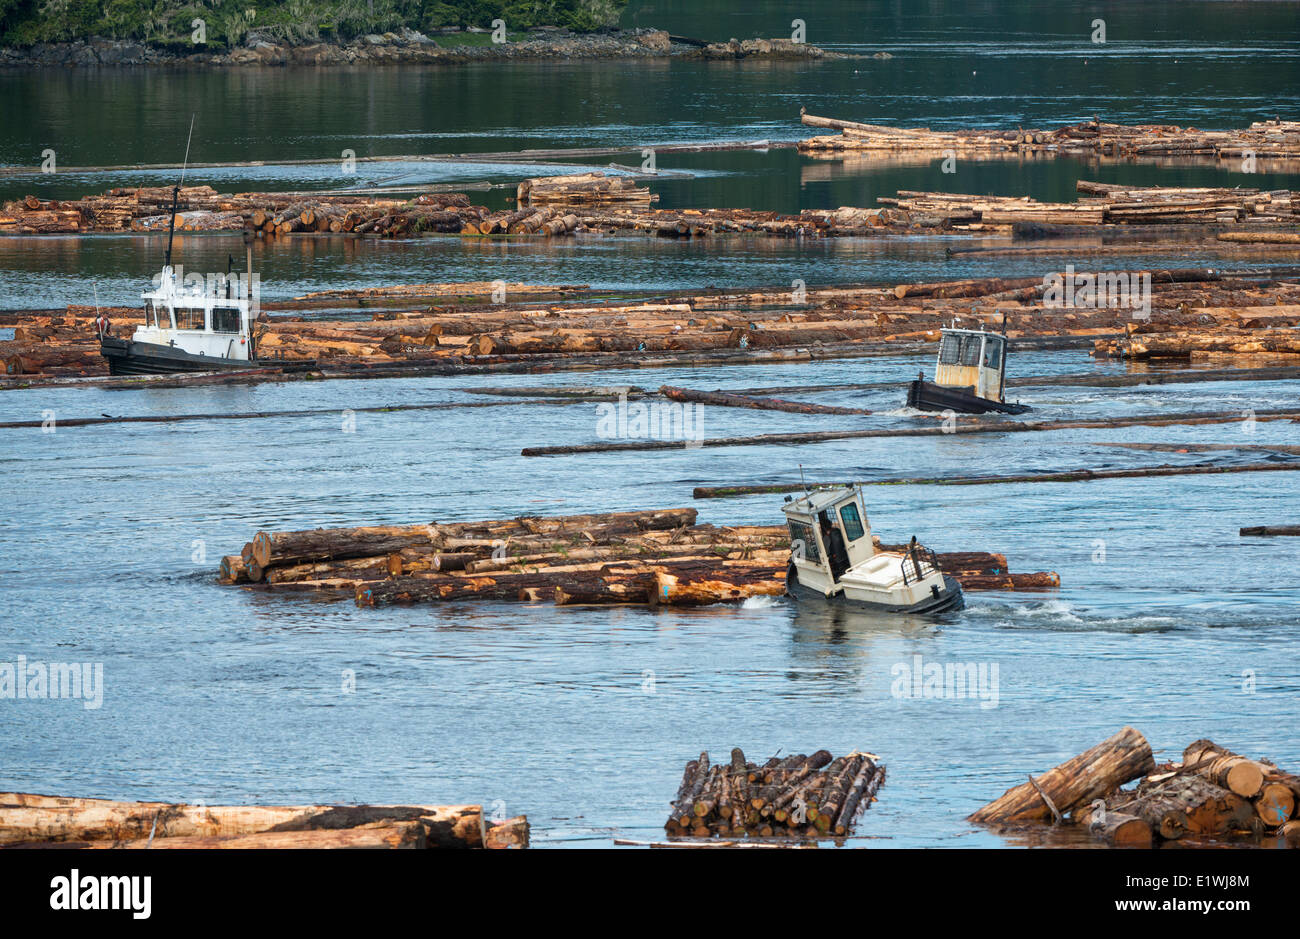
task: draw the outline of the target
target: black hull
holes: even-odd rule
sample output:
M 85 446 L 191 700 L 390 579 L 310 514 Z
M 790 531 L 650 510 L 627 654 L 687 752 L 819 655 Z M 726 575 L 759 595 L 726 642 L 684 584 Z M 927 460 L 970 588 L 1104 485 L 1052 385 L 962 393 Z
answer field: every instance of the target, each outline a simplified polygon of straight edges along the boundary
M 966 389 L 941 386 L 933 382 L 917 379 L 909 383 L 907 406 L 920 410 L 938 412 L 949 410 L 960 413 L 985 413 L 994 412 L 1012 414 L 1021 414 L 1031 410 L 1028 405 L 999 402 L 983 398 Z
M 159 374 L 229 370 L 245 370 L 263 367 L 262 363 L 248 360 L 196 355 L 168 346 L 110 337 L 101 339 L 101 353 L 108 362 L 110 373 L 114 375 Z
M 944 586 L 937 595 L 910 605 L 887 605 L 849 599 L 842 592 L 829 597 L 818 591 L 800 584 L 792 564 L 787 573 L 787 596 L 802 602 L 817 601 L 850 609 L 859 609 L 897 614 L 934 615 L 961 610 L 966 604 L 960 583 L 950 575 L 943 574 Z

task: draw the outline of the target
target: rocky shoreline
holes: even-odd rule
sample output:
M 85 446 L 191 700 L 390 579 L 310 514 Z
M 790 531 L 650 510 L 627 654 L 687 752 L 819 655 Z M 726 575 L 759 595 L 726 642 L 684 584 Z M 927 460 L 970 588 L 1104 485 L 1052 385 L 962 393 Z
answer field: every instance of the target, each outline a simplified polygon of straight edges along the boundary
M 455 41 L 456 35 L 431 37 L 406 28 L 399 33 L 370 34 L 352 40 L 295 44 L 276 42 L 254 32 L 241 46 L 227 52 L 178 51 L 175 47 L 100 38 L 71 42 L 0 48 L 0 67 L 64 67 L 177 66 L 188 67 L 446 64 L 506 60 L 557 60 L 674 57 L 726 60 L 762 59 L 809 60 L 855 57 L 784 39 L 754 39 L 709 43 L 674 37 L 664 30 L 642 29 L 583 35 L 559 29 L 537 29 L 522 39 L 498 44 L 470 44 Z

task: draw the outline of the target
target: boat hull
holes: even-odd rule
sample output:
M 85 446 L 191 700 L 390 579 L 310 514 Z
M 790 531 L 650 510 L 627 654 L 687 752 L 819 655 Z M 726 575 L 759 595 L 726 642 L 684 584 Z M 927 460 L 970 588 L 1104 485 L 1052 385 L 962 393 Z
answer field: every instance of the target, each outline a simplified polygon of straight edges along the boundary
M 939 592 L 913 604 L 898 604 L 878 603 L 848 598 L 842 591 L 828 597 L 820 591 L 801 583 L 792 564 L 787 570 L 787 595 L 801 602 L 817 602 L 880 612 L 920 615 L 932 615 L 960 610 L 965 606 L 964 596 L 960 583 L 950 575 L 943 574 L 944 587 Z
M 985 413 L 994 412 L 1012 414 L 1020 414 L 1031 410 L 1028 405 L 999 402 L 983 398 L 966 389 L 943 386 L 920 378 L 909 383 L 907 406 L 919 410 L 939 412 L 949 410 L 960 413 Z
M 257 361 L 191 354 L 171 346 L 105 336 L 101 341 L 101 354 L 108 362 L 110 373 L 116 375 L 200 372 L 234 369 L 244 370 L 261 367 Z

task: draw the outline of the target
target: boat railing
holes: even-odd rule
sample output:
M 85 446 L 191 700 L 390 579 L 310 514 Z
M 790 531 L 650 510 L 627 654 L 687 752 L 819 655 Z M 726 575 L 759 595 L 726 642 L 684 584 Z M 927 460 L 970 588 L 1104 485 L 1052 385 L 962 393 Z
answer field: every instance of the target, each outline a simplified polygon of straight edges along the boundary
M 938 562 L 933 550 L 917 545 L 907 547 L 904 553 L 904 558 L 902 564 L 902 570 L 904 585 L 909 585 L 920 581 L 931 574 L 938 571 Z

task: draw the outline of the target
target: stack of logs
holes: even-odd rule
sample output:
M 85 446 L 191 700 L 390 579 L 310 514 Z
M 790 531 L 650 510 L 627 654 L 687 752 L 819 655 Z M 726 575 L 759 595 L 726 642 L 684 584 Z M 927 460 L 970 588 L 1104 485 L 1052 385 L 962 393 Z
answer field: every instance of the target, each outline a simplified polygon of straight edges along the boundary
M 489 826 L 480 805 L 423 806 L 399 805 L 218 806 L 147 802 L 128 802 L 19 793 L 0 793 L 0 847 L 118 848 L 139 849 L 287 849 L 368 848 L 451 849 L 528 847 L 529 824 L 523 815 Z
M 695 508 L 674 509 L 403 526 L 379 526 L 258 533 L 240 554 L 222 558 L 219 574 L 220 583 L 262 585 L 267 589 L 352 597 L 360 607 L 462 600 L 553 601 L 558 604 L 652 604 L 694 606 L 784 594 L 790 533 L 784 526 L 717 526 L 696 523 Z M 1040 589 L 1060 586 L 1056 574 L 1009 574 L 1005 556 L 980 551 L 937 554 L 939 569 L 956 577 L 966 589 Z M 901 546 L 880 546 L 881 551 L 902 551 Z
M 268 236 L 326 233 L 405 238 L 425 234 L 560 236 L 576 232 L 593 233 L 639 232 L 673 238 L 729 233 L 746 233 L 790 237 L 841 237 L 929 233 L 936 229 L 970 233 L 1002 231 L 1017 223 L 1083 226 L 1207 222 L 1240 225 L 1223 234 L 1225 240 L 1293 245 L 1299 237 L 1293 232 L 1259 228 L 1264 223 L 1295 223 L 1291 191 L 1119 187 L 1085 181 L 1078 184 L 1085 197 L 1076 203 L 1041 203 L 1026 197 L 998 197 L 902 190 L 875 208 L 804 209 L 796 215 L 747 208 L 651 209 L 654 197 L 627 178 L 596 173 L 526 180 L 519 185 L 519 206 L 495 211 L 472 204 L 464 193 L 428 193 L 411 200 L 347 194 L 273 193 L 218 194 L 208 186 L 183 188 L 175 220 L 180 231 L 258 231 Z M 43 201 L 33 196 L 6 204 L 0 216 L 0 233 L 30 234 L 167 230 L 170 219 L 170 189 L 112 189 L 108 194 L 67 201 Z
M 940 227 L 951 228 L 1029 223 L 1064 225 L 1219 223 L 1229 224 L 1239 222 L 1290 224 L 1297 222 L 1290 190 L 1262 191 L 1255 189 L 1160 187 L 1128 187 L 1080 180 L 1075 186 L 1084 196 L 1074 203 L 1042 203 L 1027 197 L 982 196 L 965 194 L 901 190 L 893 197 L 878 197 L 880 203 L 908 212 L 913 219 L 934 218 Z M 1225 232 L 1225 240 L 1249 241 L 1291 232 Z M 1276 243 L 1293 243 L 1285 239 Z
M 858 819 L 875 799 L 886 773 L 874 754 L 855 751 L 835 759 L 827 750 L 781 758 L 773 757 L 761 765 L 747 762 L 741 748 L 734 748 L 728 764 L 711 765 L 707 751 L 687 764 L 665 828 L 670 836 L 699 838 L 722 837 L 794 838 L 843 837 L 851 834 Z
M 492 214 L 485 207 L 472 205 L 466 195 L 457 193 L 427 193 L 412 200 L 351 194 L 259 193 L 220 194 L 209 186 L 183 187 L 177 197 L 176 228 L 181 231 L 259 231 L 268 236 L 316 233 L 356 233 L 391 237 L 414 235 L 425 232 L 458 233 Z M 0 233 L 31 234 L 97 232 L 166 231 L 171 220 L 172 190 L 164 187 L 116 188 L 104 194 L 63 201 L 41 200 L 34 196 L 6 204 L 0 214 Z
M 901 128 L 809 115 L 801 111 L 802 124 L 841 131 L 838 135 L 813 137 L 798 142 L 799 151 L 813 155 L 832 155 L 847 152 L 871 152 L 890 153 L 910 151 L 980 156 L 993 154 L 1046 152 L 1075 155 L 1082 154 L 1131 158 L 1142 157 L 1197 156 L 1220 160 L 1247 158 L 1300 160 L 1300 122 L 1284 121 L 1254 122 L 1249 128 L 1220 131 L 1204 131 L 1172 125 L 1118 125 L 1094 120 L 1050 130 L 1018 128 L 1014 130 L 966 129 L 942 132 L 923 128 Z
M 402 366 L 456 369 L 504 368 L 625 367 L 639 355 L 657 363 L 688 355 L 693 363 L 761 361 L 776 354 L 797 358 L 917 352 L 955 319 L 1004 329 L 1012 337 L 1080 337 L 1082 346 L 1094 337 L 1097 356 L 1179 356 L 1195 362 L 1245 358 L 1252 364 L 1290 364 L 1300 352 L 1290 327 L 1300 324 L 1300 287 L 1281 269 L 1270 282 L 1268 270 L 1233 277 L 1211 269 L 1150 270 L 1152 317 L 1134 326 L 1134 310 L 1096 305 L 1073 307 L 1044 306 L 1045 277 L 995 278 L 878 287 L 856 286 L 809 288 L 798 303 L 784 290 L 746 290 L 605 303 L 539 300 L 548 288 L 508 288 L 506 304 L 460 296 L 492 285 L 424 285 L 410 290 L 409 309 L 400 309 L 401 288 L 375 291 L 390 298 L 371 321 L 278 316 L 260 324 L 259 350 L 264 357 L 318 361 L 323 368 L 378 371 Z M 0 313 L 0 327 L 15 326 L 14 339 L 0 342 L 0 361 L 9 375 L 106 374 L 92 323 L 95 307 L 70 307 L 65 310 Z M 142 320 L 139 309 L 105 308 L 116 335 L 127 335 Z M 337 300 L 326 297 L 262 304 L 265 311 L 348 301 L 341 293 Z M 448 294 L 446 305 L 431 307 L 416 295 Z
M 658 195 L 652 195 L 648 187 L 637 187 L 635 179 L 625 176 L 607 176 L 603 171 L 526 179 L 517 186 L 517 203 L 519 207 L 552 205 L 571 206 L 626 206 L 645 208 L 658 199 Z
M 1010 790 L 970 816 L 971 821 L 1011 828 L 1036 823 L 1072 823 L 1096 839 L 1112 845 L 1144 847 L 1160 841 L 1230 839 L 1274 834 L 1291 843 L 1300 843 L 1300 821 L 1293 818 L 1300 799 L 1300 776 L 1283 771 L 1268 761 L 1248 759 L 1203 738 L 1192 743 L 1184 751 L 1181 762 L 1156 766 L 1147 740 L 1132 727 L 1126 727 L 1103 743 L 1035 778 Z M 1140 782 L 1132 789 L 1120 788 L 1137 778 Z

